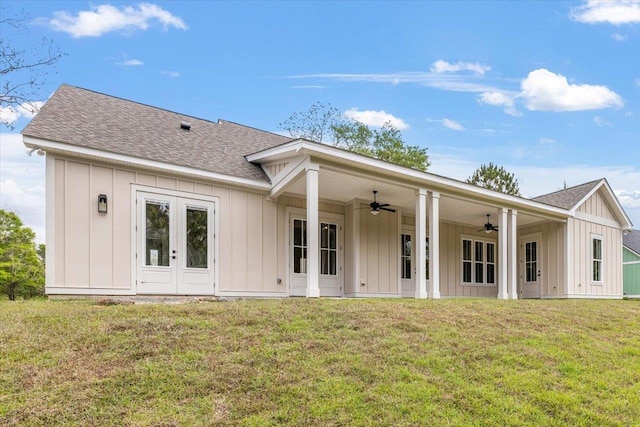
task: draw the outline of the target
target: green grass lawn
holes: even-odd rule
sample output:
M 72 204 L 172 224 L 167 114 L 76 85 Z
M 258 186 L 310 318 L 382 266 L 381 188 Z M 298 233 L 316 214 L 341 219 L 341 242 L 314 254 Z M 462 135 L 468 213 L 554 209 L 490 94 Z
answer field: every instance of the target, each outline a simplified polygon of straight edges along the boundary
M 640 425 L 640 301 L 567 301 L 286 299 L 191 303 L 176 305 L 99 305 L 94 301 L 0 301 L 0 425 L 245 425 L 249 426 L 442 425 Z

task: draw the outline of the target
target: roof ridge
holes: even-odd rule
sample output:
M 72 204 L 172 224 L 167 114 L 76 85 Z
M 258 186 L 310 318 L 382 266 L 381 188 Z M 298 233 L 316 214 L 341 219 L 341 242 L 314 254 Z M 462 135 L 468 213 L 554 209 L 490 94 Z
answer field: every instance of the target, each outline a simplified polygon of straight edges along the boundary
M 159 110 L 178 115 L 187 118 L 191 118 L 202 121 L 217 125 L 222 119 L 212 120 L 208 119 L 194 116 L 189 114 L 181 113 L 177 111 L 173 110 L 167 108 L 159 107 L 130 99 L 112 95 L 101 92 L 94 90 L 81 87 L 65 83 L 62 83 L 59 88 L 65 86 L 70 88 L 77 89 L 82 91 L 89 92 L 99 95 L 118 100 L 134 104 L 156 110 Z
M 581 187 L 596 183 L 605 180 L 605 178 L 600 178 L 595 180 L 594 180 L 584 183 L 561 189 L 553 192 L 547 193 L 533 197 L 532 200 L 543 197 L 548 196 L 566 191 L 569 191 L 579 187 Z

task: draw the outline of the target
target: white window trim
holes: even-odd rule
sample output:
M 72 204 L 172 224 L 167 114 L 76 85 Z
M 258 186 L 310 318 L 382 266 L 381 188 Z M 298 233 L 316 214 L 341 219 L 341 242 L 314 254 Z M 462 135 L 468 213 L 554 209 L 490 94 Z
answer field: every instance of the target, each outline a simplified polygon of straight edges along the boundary
M 497 243 L 496 239 L 479 238 L 478 236 L 464 235 L 460 235 L 460 257 L 459 261 L 461 265 L 460 280 L 461 286 L 476 287 L 497 287 L 497 280 L 498 262 L 496 262 L 496 256 Z M 475 278 L 475 242 L 483 242 L 483 274 L 482 283 L 476 283 Z M 468 240 L 471 241 L 471 282 L 465 282 L 464 279 L 464 240 Z M 487 264 L 494 264 L 494 283 L 486 283 L 487 269 Z M 487 243 L 490 243 L 494 245 L 494 263 L 487 263 Z
M 589 243 L 590 241 L 590 267 L 589 271 L 590 275 L 590 280 L 592 285 L 603 285 L 604 283 L 604 236 L 599 234 L 591 233 Z M 600 241 L 600 247 L 601 257 L 598 261 L 600 262 L 600 281 L 593 280 L 594 272 L 593 267 L 596 260 L 594 257 L 594 252 L 593 247 L 595 239 Z

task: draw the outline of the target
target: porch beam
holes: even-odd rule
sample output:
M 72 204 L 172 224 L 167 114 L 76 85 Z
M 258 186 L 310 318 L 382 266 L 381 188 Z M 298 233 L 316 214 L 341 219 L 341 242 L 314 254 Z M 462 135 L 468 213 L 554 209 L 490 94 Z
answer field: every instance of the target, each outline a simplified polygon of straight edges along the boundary
M 517 210 L 511 209 L 508 213 L 508 273 L 508 295 L 509 299 L 518 299 L 517 288 L 517 268 L 518 264 L 517 253 Z
M 439 256 L 439 250 L 440 246 L 439 241 L 439 201 L 440 195 L 438 192 L 428 191 L 429 231 L 429 247 L 430 251 L 429 268 L 429 286 L 428 297 L 434 299 L 440 299 L 440 290 L 439 269 L 440 265 Z
M 507 246 L 508 238 L 508 225 L 507 216 L 508 210 L 505 208 L 498 208 L 498 226 L 499 224 L 498 239 L 498 292 L 497 299 L 508 299 L 508 250 Z
M 427 298 L 426 267 L 426 250 L 425 252 L 427 213 L 427 193 L 426 189 L 416 189 L 415 216 L 415 242 L 414 246 L 415 256 L 415 298 L 422 299 Z
M 307 282 L 306 297 L 320 297 L 319 286 L 319 166 L 316 164 L 308 163 L 305 170 L 306 175 L 307 225 Z

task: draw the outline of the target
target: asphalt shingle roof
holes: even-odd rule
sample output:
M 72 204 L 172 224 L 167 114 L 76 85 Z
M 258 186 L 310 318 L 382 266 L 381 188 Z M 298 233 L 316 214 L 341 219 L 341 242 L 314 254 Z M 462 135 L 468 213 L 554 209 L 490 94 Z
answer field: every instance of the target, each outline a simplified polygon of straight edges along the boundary
M 640 254 L 640 230 L 629 230 L 629 233 L 623 236 L 623 245 L 637 253 Z
M 192 117 L 68 85 L 62 85 L 51 97 L 23 131 L 23 135 L 130 156 L 204 170 L 249 179 L 268 180 L 260 166 L 249 163 L 243 156 L 282 144 L 291 139 L 283 136 L 226 121 L 213 122 Z M 189 131 L 181 130 L 181 122 L 188 122 L 191 126 Z
M 568 188 L 544 195 L 532 198 L 531 200 L 543 203 L 549 205 L 565 209 L 571 209 L 575 207 L 577 203 L 581 201 L 589 192 L 599 184 L 602 180 L 600 179 L 576 186 Z

